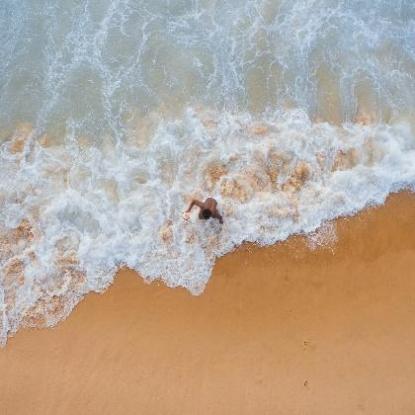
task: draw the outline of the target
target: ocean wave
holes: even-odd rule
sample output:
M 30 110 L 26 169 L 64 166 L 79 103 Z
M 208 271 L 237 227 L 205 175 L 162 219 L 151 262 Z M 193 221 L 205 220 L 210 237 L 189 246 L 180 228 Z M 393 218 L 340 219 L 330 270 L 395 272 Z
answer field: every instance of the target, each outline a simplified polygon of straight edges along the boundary
M 112 283 L 116 270 L 124 266 L 134 269 L 148 281 L 160 278 L 170 287 L 185 287 L 194 294 L 201 294 L 208 280 L 216 259 L 246 241 L 268 246 L 293 234 L 313 232 L 332 218 L 355 213 L 369 205 L 383 203 L 388 193 L 415 185 L 415 141 L 410 120 L 401 119 L 389 124 L 371 122 L 370 117 L 362 117 L 361 123 L 346 123 L 338 126 L 324 122 L 312 122 L 306 113 L 300 110 L 275 111 L 256 118 L 247 112 L 239 114 L 188 107 L 182 118 L 165 120 L 152 113 L 131 126 L 128 138 L 116 147 L 101 140 L 100 146 L 92 146 L 81 137 L 73 137 L 58 145 L 45 134 L 39 138 L 30 125 L 21 125 L 0 148 L 0 193 L 2 209 L 0 214 L 1 272 L 1 341 L 22 326 L 49 326 L 64 318 L 84 295 L 92 291 L 102 291 Z M 199 221 L 195 214 L 188 223 L 181 216 L 191 198 L 214 196 L 225 219 L 224 226 L 215 221 Z M 320 236 L 316 235 L 313 243 L 318 243 Z
M 167 285 L 184 287 L 194 294 L 202 293 L 216 259 L 245 241 L 268 245 L 299 233 L 309 233 L 309 248 L 336 243 L 335 227 L 328 222 L 340 216 L 354 214 L 369 205 L 382 203 L 390 192 L 414 187 L 415 103 L 415 5 L 414 1 L 308 0 L 103 0 L 99 1 L 11 0 L 0 4 L 0 328 L 0 343 L 23 326 L 51 326 L 66 316 L 87 292 L 105 290 L 111 283 L 118 268 L 125 266 L 137 270 L 148 282 L 160 277 Z M 182 220 L 182 213 L 191 198 L 216 197 L 225 220 L 223 226 L 216 221 Z

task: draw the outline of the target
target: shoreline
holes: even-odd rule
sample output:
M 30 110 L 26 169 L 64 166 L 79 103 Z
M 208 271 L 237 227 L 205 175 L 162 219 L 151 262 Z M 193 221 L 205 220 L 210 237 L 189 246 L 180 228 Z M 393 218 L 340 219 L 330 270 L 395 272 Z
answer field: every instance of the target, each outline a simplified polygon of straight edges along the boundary
M 5 414 L 24 414 L 29 409 L 34 414 L 106 413 L 233 414 L 271 413 L 310 414 L 345 414 L 365 413 L 410 415 L 415 411 L 415 399 L 412 391 L 415 380 L 415 330 L 411 321 L 415 306 L 415 194 L 406 192 L 391 195 L 384 205 L 370 208 L 353 216 L 332 221 L 338 238 L 334 244 L 311 249 L 308 237 L 294 236 L 269 248 L 246 244 L 217 260 L 212 277 L 201 295 L 195 297 L 182 288 L 168 288 L 162 282 L 146 283 L 131 270 L 120 270 L 113 284 L 104 294 L 90 294 L 79 303 L 68 318 L 53 328 L 20 330 L 0 352 L 2 405 Z

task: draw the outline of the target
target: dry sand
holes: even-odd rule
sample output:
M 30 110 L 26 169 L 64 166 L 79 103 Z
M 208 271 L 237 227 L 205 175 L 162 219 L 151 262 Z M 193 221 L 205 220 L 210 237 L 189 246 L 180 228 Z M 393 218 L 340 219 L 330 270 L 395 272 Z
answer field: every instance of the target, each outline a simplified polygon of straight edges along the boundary
M 410 194 L 393 195 L 384 207 L 368 210 L 353 218 L 336 221 L 338 242 L 330 248 L 310 250 L 304 238 L 297 237 L 273 247 L 261 249 L 246 246 L 219 260 L 206 290 L 200 297 L 193 297 L 182 289 L 170 289 L 160 284 L 147 285 L 131 271 L 121 271 L 113 286 L 103 295 L 89 295 L 67 320 L 54 329 L 24 330 L 17 334 L 0 353 L 0 411 L 1 415 L 42 414 L 285 414 L 326 415 L 381 414 L 414 415 L 415 409 L 415 196 Z

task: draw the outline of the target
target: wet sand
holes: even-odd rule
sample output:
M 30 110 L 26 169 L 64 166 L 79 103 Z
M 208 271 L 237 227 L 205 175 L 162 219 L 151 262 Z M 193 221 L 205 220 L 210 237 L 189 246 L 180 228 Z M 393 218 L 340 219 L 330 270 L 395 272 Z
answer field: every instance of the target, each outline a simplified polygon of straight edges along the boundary
M 104 295 L 94 294 L 87 297 L 66 320 L 53 329 L 21 330 L 0 352 L 0 411 L 1 415 L 38 414 L 294 414 L 321 415 L 385 414 L 414 415 L 415 409 L 415 194 L 393 195 L 383 207 L 370 209 L 352 218 L 336 221 L 338 242 L 329 247 L 311 250 L 303 237 L 295 237 L 282 244 L 267 248 L 243 247 L 218 261 L 212 278 L 202 296 L 193 297 L 183 289 L 170 289 L 159 283 L 148 285 L 129 270 L 121 270 L 114 284 Z

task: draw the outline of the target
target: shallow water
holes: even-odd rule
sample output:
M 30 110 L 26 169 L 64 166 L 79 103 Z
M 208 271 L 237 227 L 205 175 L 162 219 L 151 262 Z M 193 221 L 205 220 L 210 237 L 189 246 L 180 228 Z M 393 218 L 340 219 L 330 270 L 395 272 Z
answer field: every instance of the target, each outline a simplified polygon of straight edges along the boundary
M 161 277 L 169 286 L 183 286 L 196 294 L 202 292 L 216 259 L 246 240 L 268 245 L 298 232 L 312 232 L 331 219 L 357 212 L 370 204 L 382 203 L 390 192 L 415 186 L 415 4 L 411 1 L 337 1 L 327 0 L 161 1 L 10 1 L 0 5 L 0 200 L 0 311 L 0 342 L 23 325 L 51 325 L 62 319 L 87 292 L 106 289 L 119 266 L 129 266 L 150 280 Z M 184 223 L 180 216 L 191 197 L 215 197 L 226 220 L 223 227 L 213 221 Z M 312 233 L 313 244 L 335 239 L 329 226 L 326 237 Z

